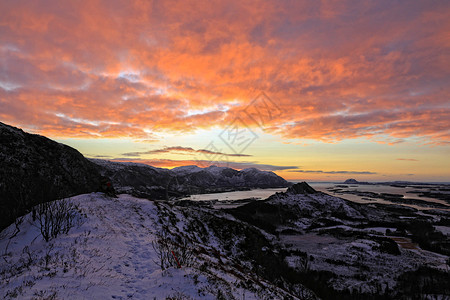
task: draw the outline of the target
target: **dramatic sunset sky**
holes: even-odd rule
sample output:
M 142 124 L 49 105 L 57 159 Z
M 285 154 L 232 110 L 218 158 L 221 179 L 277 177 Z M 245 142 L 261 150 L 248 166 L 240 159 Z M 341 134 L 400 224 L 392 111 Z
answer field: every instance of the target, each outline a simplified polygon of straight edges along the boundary
M 343 180 L 349 178 L 372 181 L 397 180 L 420 181 L 450 181 L 450 1 L 147 1 L 34 1 L 0 0 L 0 121 L 56 140 L 74 147 L 88 157 L 140 162 L 159 167 L 172 167 L 184 165 L 227 165 L 238 169 L 253 167 L 273 171 L 289 180 Z

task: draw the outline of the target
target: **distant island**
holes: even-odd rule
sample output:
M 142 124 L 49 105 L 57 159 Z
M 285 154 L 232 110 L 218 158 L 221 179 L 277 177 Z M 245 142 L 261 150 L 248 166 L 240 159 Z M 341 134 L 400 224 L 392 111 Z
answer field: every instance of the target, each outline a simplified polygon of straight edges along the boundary
M 367 185 L 372 183 L 366 182 L 362 182 L 355 180 L 357 179 L 350 178 L 352 179 L 348 179 L 343 182 L 345 184 L 367 184 Z

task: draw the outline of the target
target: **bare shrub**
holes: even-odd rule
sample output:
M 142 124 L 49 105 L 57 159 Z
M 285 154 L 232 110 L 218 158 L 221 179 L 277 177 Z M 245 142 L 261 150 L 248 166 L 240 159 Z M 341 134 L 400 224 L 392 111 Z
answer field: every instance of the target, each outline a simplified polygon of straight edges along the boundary
M 193 246 L 190 240 L 189 241 L 186 237 L 178 236 L 178 238 L 175 244 L 174 243 L 175 248 L 174 252 L 178 259 L 179 263 L 183 266 L 191 266 L 194 260 L 194 251 Z
M 51 239 L 57 237 L 60 233 L 67 234 L 70 229 L 74 226 L 74 221 L 78 210 L 76 206 L 70 201 L 66 199 L 42 203 L 35 207 L 36 213 L 36 217 L 40 231 L 43 237 L 47 242 Z
M 35 300 L 52 300 L 57 299 L 57 292 L 55 291 L 41 290 L 39 291 L 34 293 L 34 296 L 30 299 Z
M 169 300 L 191 300 L 195 299 L 179 291 L 178 291 L 168 296 L 164 299 Z
M 33 260 L 33 255 L 30 250 L 28 246 L 25 246 L 23 249 L 22 254 L 26 255 L 25 256 L 24 262 L 24 266 L 29 269 L 32 264 L 34 259 Z
M 175 237 L 171 235 L 169 229 L 165 226 L 156 234 L 157 240 L 151 243 L 159 261 L 155 261 L 160 267 L 162 271 L 168 268 L 173 267 L 179 268 L 189 266 L 192 264 L 194 257 L 194 253 L 192 243 L 185 237 L 178 235 Z
M 298 256 L 296 260 L 295 261 L 295 265 L 296 269 L 303 273 L 307 273 L 309 271 L 310 265 L 310 259 L 306 252 L 304 255 Z

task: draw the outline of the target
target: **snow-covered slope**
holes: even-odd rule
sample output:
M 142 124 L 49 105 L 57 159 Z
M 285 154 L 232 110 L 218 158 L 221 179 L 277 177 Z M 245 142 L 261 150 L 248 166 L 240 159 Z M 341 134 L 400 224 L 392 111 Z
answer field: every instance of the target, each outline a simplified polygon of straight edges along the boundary
M 74 228 L 45 243 L 32 216 L 28 214 L 20 225 L 12 225 L 0 233 L 0 298 L 13 299 L 249 299 L 314 299 L 321 298 L 363 299 L 376 297 L 411 298 L 433 294 L 439 299 L 450 291 L 447 284 L 447 255 L 425 250 L 412 241 L 412 237 L 398 231 L 396 227 L 425 230 L 433 237 L 433 248 L 445 252 L 445 240 L 440 239 L 432 227 L 426 229 L 428 217 L 413 221 L 414 211 L 400 207 L 361 205 L 315 191 L 301 184 L 284 193 L 278 193 L 266 200 L 256 201 L 231 209 L 217 209 L 205 202 L 181 201 L 151 201 L 120 194 L 118 198 L 109 198 L 100 193 L 80 195 L 67 200 L 79 206 L 74 213 Z
M 68 234 L 62 234 L 46 243 L 41 236 L 36 222 L 28 215 L 19 227 L 21 231 L 11 238 L 17 229 L 13 225 L 1 232 L 0 249 L 2 255 L 0 267 L 0 298 L 41 299 L 163 299 L 177 297 L 172 299 L 214 299 L 222 297 L 229 299 L 254 299 L 296 297 L 272 284 L 226 256 L 213 232 L 207 232 L 200 238 L 196 232 L 188 232 L 187 225 L 193 220 L 188 220 L 181 209 L 172 207 L 165 204 L 134 198 L 128 195 L 121 195 L 117 198 L 109 198 L 100 193 L 79 195 L 68 200 L 78 205 L 76 226 L 70 230 Z M 156 247 L 161 239 L 170 240 L 171 249 L 183 264 L 180 268 L 171 265 L 163 271 L 160 266 L 160 257 Z M 192 256 L 182 261 L 182 249 L 190 249 Z M 200 239 L 208 239 L 203 243 Z
M 310 279 L 316 285 L 322 280 L 322 286 L 332 287 L 332 293 L 342 292 L 339 297 L 353 299 L 350 294 L 360 293 L 361 299 L 385 293 L 394 298 L 415 293 L 413 298 L 426 292 L 421 282 L 429 280 L 435 293 L 441 295 L 450 291 L 438 280 L 445 280 L 448 269 L 447 260 L 448 238 L 438 232 L 428 223 L 428 218 L 419 219 L 414 210 L 409 208 L 391 205 L 365 205 L 352 202 L 316 191 L 305 183 L 298 183 L 289 188 L 287 192 L 274 194 L 266 200 L 252 202 L 229 210 L 232 215 L 241 220 L 276 236 L 279 244 L 286 254 L 285 260 L 293 267 L 309 267 L 308 276 L 301 282 L 307 285 Z M 411 240 L 418 240 L 424 235 L 435 246 L 436 252 L 424 250 Z M 414 234 L 402 233 L 396 228 L 411 228 Z M 314 290 L 320 296 L 328 295 L 324 290 Z M 414 290 L 404 288 L 412 283 Z M 432 268 L 423 270 L 424 275 L 420 275 L 420 268 Z M 412 274 L 407 281 L 404 273 Z M 436 282 L 429 278 L 439 278 Z M 449 222 L 443 217 L 443 223 Z

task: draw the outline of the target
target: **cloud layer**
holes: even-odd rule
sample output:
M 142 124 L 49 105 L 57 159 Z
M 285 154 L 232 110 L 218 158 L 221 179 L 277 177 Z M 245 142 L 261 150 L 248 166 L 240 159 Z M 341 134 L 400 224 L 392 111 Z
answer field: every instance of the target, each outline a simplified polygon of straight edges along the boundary
M 166 147 L 159 149 L 152 150 L 139 152 L 131 152 L 121 154 L 127 157 L 139 157 L 143 155 L 154 154 L 165 154 L 169 153 L 184 154 L 203 154 L 208 157 L 220 157 L 224 156 L 231 157 L 248 157 L 253 155 L 234 153 L 230 154 L 221 152 L 213 151 L 205 149 L 194 149 L 190 147 L 176 146 Z
M 285 170 L 298 169 L 298 166 L 284 166 L 267 164 L 263 164 L 255 162 L 245 162 L 223 161 L 212 161 L 200 159 L 196 160 L 184 160 L 162 159 L 150 159 L 130 158 L 121 158 L 107 159 L 112 161 L 127 162 L 132 162 L 146 164 L 156 167 L 161 167 L 168 168 L 182 166 L 196 165 L 200 167 L 207 167 L 213 165 L 221 167 L 227 167 L 240 170 L 248 168 L 256 168 L 261 170 L 270 171 L 281 171 Z
M 417 159 L 409 158 L 398 158 L 395 160 L 404 161 L 412 162 L 416 162 L 418 161 Z
M 333 171 L 313 170 L 289 170 L 288 172 L 304 173 L 323 174 L 345 174 L 364 175 L 373 175 L 377 174 L 376 172 L 366 171 Z
M 154 134 L 163 131 L 191 132 L 199 128 L 224 127 L 239 115 L 250 127 L 263 124 L 265 131 L 290 139 L 312 139 L 332 142 L 359 137 L 382 141 L 400 141 L 413 136 L 425 143 L 441 144 L 450 142 L 450 92 L 449 88 L 450 76 L 450 3 L 445 1 L 291 1 L 277 2 L 255 1 L 188 1 L 173 3 L 169 1 L 105 1 L 0 1 L 0 120 L 56 137 L 129 137 L 137 139 L 154 140 Z M 265 91 L 279 111 L 261 101 L 252 104 L 253 114 L 243 111 L 261 91 Z

